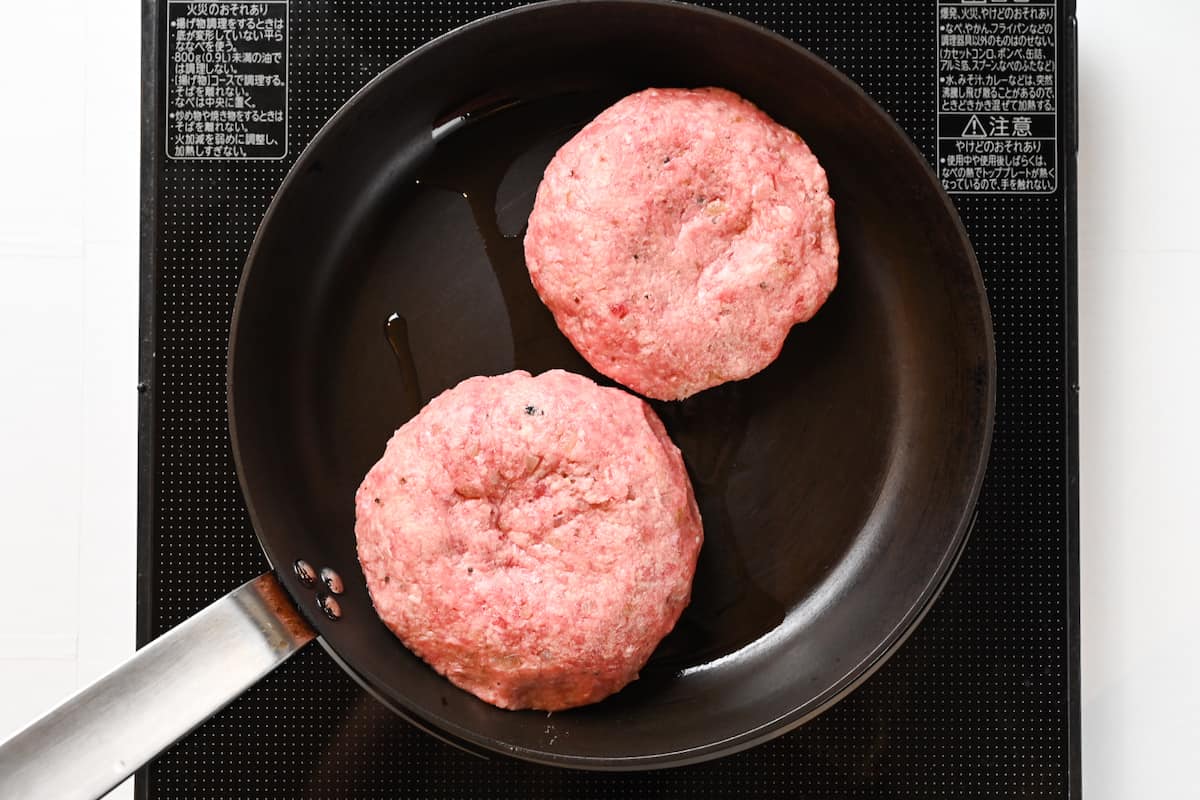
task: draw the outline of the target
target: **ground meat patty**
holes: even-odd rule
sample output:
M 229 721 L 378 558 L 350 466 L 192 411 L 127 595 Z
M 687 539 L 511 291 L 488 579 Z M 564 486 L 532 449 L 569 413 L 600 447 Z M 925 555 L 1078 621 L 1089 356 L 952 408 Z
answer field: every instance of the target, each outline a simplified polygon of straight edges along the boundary
M 810 319 L 835 287 L 838 251 L 832 203 L 824 170 L 801 138 L 731 91 L 710 89 L 651 89 L 626 97 L 603 112 L 560 149 L 547 168 L 530 217 L 524 247 L 531 280 L 563 332 L 595 369 L 646 396 L 677 400 L 724 382 L 749 377 L 775 360 L 792 325 Z
M 687 604 L 703 529 L 682 458 L 647 403 L 619 389 L 600 387 L 585 377 L 555 370 L 535 378 L 524 372 L 471 378 L 438 396 L 392 437 L 381 460 L 368 472 L 356 495 L 356 532 L 359 557 L 378 615 L 408 647 L 456 685 L 499 707 L 555 710 L 596 702 L 631 682 Z

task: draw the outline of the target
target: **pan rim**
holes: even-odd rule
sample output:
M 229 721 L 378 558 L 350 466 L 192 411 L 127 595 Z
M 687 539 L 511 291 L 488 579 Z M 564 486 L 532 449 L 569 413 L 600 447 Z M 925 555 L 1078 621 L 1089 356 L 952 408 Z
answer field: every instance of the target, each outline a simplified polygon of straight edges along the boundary
M 682 749 L 629 756 L 588 756 L 510 745 L 431 714 L 398 704 L 372 684 L 380 678 L 348 663 L 322 636 L 318 640 L 339 666 L 393 712 L 443 740 L 478 754 L 480 749 L 545 765 L 603 771 L 624 771 L 684 766 L 736 753 L 772 739 L 818 717 L 876 673 L 917 628 L 944 589 L 962 555 L 973 528 L 992 443 L 997 387 L 997 369 L 993 323 L 988 295 L 974 249 L 954 205 L 921 152 L 901 126 L 864 89 L 831 64 L 797 42 L 740 17 L 717 10 L 673 0 L 545 0 L 481 17 L 444 33 L 413 50 L 374 76 L 341 105 L 304 147 L 281 182 L 259 224 L 242 269 L 231 320 L 226 362 L 226 397 L 227 421 L 235 469 L 253 531 L 272 569 L 277 569 L 261 531 L 261 519 L 249 488 L 241 452 L 233 378 L 243 301 L 263 239 L 289 187 L 305 172 L 316 149 L 366 97 L 394 73 L 410 67 L 433 50 L 480 27 L 500 23 L 508 19 L 573 6 L 629 8 L 650 7 L 668 8 L 695 18 L 709 18 L 767 39 L 813 61 L 832 79 L 859 98 L 884 123 L 908 156 L 921 164 L 923 178 L 933 190 L 969 264 L 980 306 L 985 366 L 981 440 L 965 505 L 947 546 L 918 595 L 893 628 L 868 655 L 849 668 L 821 694 L 750 729 L 724 739 Z M 324 622 L 303 603 L 296 604 L 315 627 Z

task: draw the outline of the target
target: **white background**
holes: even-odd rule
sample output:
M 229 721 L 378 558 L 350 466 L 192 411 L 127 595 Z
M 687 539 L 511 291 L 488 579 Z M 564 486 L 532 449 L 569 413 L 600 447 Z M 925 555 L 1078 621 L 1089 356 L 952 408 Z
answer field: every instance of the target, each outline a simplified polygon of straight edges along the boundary
M 0 12 L 0 348 L 5 383 L 0 395 L 0 570 L 4 577 L 0 638 L 0 739 L 131 653 L 134 641 L 140 42 L 140 4 L 57 0 L 51 3 L 5 3 Z M 1197 412 L 1200 331 L 1200 123 L 1195 96 L 1200 89 L 1200 11 L 1189 1 L 1081 0 L 1080 302 L 1084 785 L 1087 799 L 1196 797 L 1194 762 L 1200 716 L 1200 528 L 1192 502 L 1199 493 L 1200 417 Z

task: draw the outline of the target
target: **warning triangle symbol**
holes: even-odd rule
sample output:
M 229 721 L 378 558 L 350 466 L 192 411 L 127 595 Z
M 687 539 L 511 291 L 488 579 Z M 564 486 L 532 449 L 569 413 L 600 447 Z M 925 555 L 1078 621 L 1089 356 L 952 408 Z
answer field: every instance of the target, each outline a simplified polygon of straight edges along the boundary
M 989 134 L 976 114 L 972 115 L 965 127 L 962 133 L 962 137 L 973 138 L 986 138 Z

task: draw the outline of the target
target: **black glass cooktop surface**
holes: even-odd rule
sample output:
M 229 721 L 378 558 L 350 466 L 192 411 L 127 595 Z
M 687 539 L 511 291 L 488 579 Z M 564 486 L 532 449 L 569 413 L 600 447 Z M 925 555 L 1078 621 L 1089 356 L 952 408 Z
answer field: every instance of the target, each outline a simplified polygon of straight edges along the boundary
M 991 458 L 972 535 L 950 581 L 924 622 L 878 673 L 818 719 L 755 749 L 701 765 L 644 773 L 583 773 L 467 754 L 409 725 L 370 697 L 319 648 L 310 646 L 139 774 L 136 789 L 140 798 L 625 797 L 647 796 L 849 798 L 1075 797 L 1079 796 L 1074 207 L 1075 48 L 1073 2 L 807 0 L 709 3 L 796 40 L 853 78 L 901 124 L 949 190 L 977 251 L 992 306 L 998 361 L 999 390 Z M 139 641 L 142 645 L 268 567 L 250 527 L 232 462 L 225 413 L 225 357 L 230 318 L 242 265 L 263 212 L 290 165 L 329 116 L 369 79 L 418 45 L 473 19 L 517 4 L 501 2 L 327 2 L 316 0 L 215 3 L 158 0 L 144 5 L 143 284 Z

